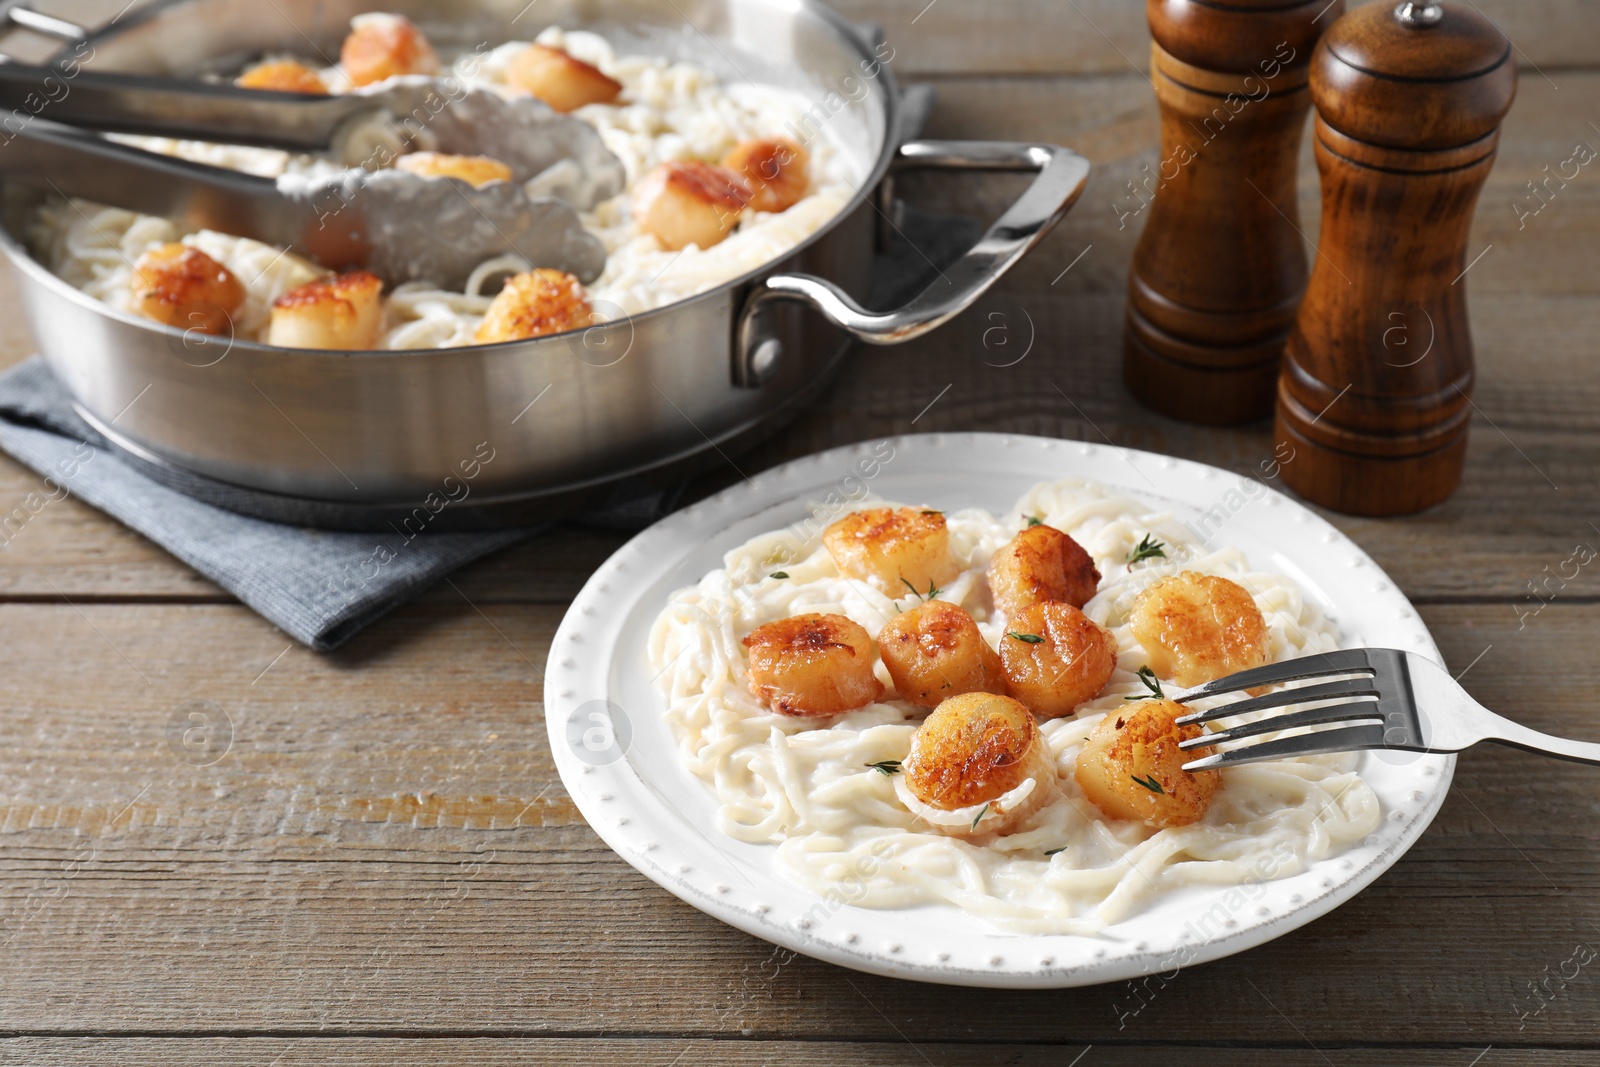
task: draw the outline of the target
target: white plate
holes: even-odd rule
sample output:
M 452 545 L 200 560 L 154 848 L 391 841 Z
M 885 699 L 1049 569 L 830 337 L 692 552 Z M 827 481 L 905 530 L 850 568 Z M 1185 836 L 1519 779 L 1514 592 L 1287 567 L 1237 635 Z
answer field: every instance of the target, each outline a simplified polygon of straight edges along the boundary
M 1212 467 L 1143 452 L 1037 437 L 970 434 L 906 436 L 835 449 L 778 467 L 671 516 L 635 537 L 591 576 L 554 637 L 546 674 L 545 705 L 550 742 L 563 782 L 589 824 L 621 857 L 679 898 L 739 929 L 801 953 L 858 970 L 930 982 L 995 987 L 1065 987 L 1117 980 L 1219 958 L 1266 942 L 1325 914 L 1369 885 L 1416 841 L 1442 805 L 1455 766 L 1454 756 L 1366 752 L 1359 770 L 1383 803 L 1384 821 L 1368 839 L 1296 876 L 1241 888 L 1191 887 L 1168 894 L 1096 937 L 1004 933 L 948 905 L 873 911 L 826 899 L 787 882 L 774 865 L 775 847 L 733 841 L 715 829 L 712 792 L 682 766 L 647 664 L 646 635 L 670 593 L 722 565 L 723 553 L 756 535 L 799 521 L 828 496 L 862 493 L 952 510 L 976 506 L 1003 515 L 1035 483 L 1078 477 L 1093 479 L 1193 523 L 1208 511 L 1220 528 L 1211 541 L 1243 549 L 1254 568 L 1290 574 L 1340 627 L 1343 645 L 1403 648 L 1439 659 L 1438 649 L 1407 599 L 1356 545 L 1311 512 L 1260 483 Z

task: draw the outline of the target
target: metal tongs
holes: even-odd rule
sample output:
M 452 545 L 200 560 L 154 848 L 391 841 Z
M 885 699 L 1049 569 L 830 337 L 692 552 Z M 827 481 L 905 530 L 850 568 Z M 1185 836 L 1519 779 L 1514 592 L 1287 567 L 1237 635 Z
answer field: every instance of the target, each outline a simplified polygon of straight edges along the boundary
M 587 123 L 554 112 L 534 97 L 508 98 L 446 78 L 401 77 L 348 94 L 323 96 L 256 90 L 190 80 L 87 71 L 73 64 L 44 67 L 5 61 L 0 69 L 0 124 L 0 176 L 99 202 L 289 248 L 333 269 L 364 267 L 392 284 L 420 278 L 458 288 L 477 265 L 505 253 L 591 281 L 604 269 L 605 251 L 599 240 L 583 228 L 576 213 L 623 190 L 624 168 Z M 286 173 L 274 180 L 151 152 L 79 128 L 333 154 L 346 166 L 341 172 Z M 424 177 L 386 168 L 400 152 L 415 149 L 492 156 L 510 167 L 514 179 L 475 188 L 461 180 Z M 523 187 L 536 177 L 537 196 Z

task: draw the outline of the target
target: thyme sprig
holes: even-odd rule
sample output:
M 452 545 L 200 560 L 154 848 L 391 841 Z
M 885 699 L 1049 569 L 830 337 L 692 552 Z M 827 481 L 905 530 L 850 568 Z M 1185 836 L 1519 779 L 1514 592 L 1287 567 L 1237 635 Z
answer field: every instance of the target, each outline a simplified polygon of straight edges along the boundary
M 1021 633 L 1013 631 L 1006 631 L 1008 636 L 1028 644 L 1037 644 L 1043 642 L 1044 638 L 1040 635 L 1029 633 Z
M 990 808 L 990 803 L 985 803 L 973 820 L 971 830 L 975 831 L 984 815 L 987 814 Z
M 1130 775 L 1133 781 L 1145 788 L 1157 794 L 1164 794 L 1164 790 L 1160 782 L 1152 775 L 1142 778 L 1136 775 Z
M 870 769 L 875 770 L 886 776 L 892 776 L 893 774 L 900 773 L 902 769 L 902 761 L 889 759 L 863 765 Z
M 1147 559 L 1158 558 L 1166 558 L 1164 542 L 1154 540 L 1153 535 L 1147 533 L 1144 537 L 1127 556 L 1127 564 L 1129 571 L 1135 564 Z
M 938 588 L 930 578 L 929 588 L 925 593 L 917 588 L 909 581 L 903 577 L 899 580 L 904 585 L 923 602 L 933 599 L 943 590 Z

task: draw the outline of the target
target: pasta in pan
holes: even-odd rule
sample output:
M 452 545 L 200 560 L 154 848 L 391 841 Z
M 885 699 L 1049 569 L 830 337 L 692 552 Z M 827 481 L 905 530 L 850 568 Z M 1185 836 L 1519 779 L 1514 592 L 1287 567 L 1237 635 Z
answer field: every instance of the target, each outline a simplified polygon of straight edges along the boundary
M 845 573 L 819 539 L 787 530 L 756 538 L 728 554 L 723 566 L 671 597 L 650 634 L 650 667 L 667 699 L 666 714 L 685 764 L 715 795 L 718 828 L 739 841 L 774 845 L 780 868 L 803 886 L 869 908 L 953 904 L 1003 929 L 1050 934 L 1092 934 L 1133 914 L 1162 894 L 1189 885 L 1239 885 L 1288 876 L 1363 839 L 1380 823 L 1380 801 L 1358 774 L 1353 753 L 1290 759 L 1229 768 L 1198 821 L 1169 827 L 1104 815 L 1073 774 L 1087 742 L 1103 722 L 1151 691 L 1138 672 L 1152 660 L 1129 619 L 1147 589 L 1174 574 L 1223 577 L 1248 591 L 1265 624 L 1264 654 L 1274 661 L 1338 648 L 1338 630 L 1286 575 L 1251 570 L 1237 550 L 1212 551 L 1195 542 L 1182 523 L 1092 483 L 1070 481 L 1036 486 L 1002 519 L 974 509 L 946 514 L 949 550 L 960 570 L 936 587 L 888 589 Z M 990 648 L 1022 636 L 994 606 L 986 576 L 990 561 L 1020 531 L 1038 523 L 1063 531 L 1086 549 L 1103 578 L 1081 612 L 1115 640 L 1115 665 L 1100 692 L 1068 713 L 1037 723 L 1050 770 L 981 806 L 932 807 L 913 793 L 905 769 L 926 707 L 904 700 L 883 662 L 874 666 L 887 696 L 828 719 L 775 712 L 753 692 L 744 639 L 762 625 L 796 617 L 842 617 L 875 634 L 931 597 L 968 611 Z M 1017 824 L 983 834 L 983 821 L 1035 788 L 1045 791 Z M 1127 562 L 1154 543 L 1166 554 Z
M 704 292 L 773 260 L 818 231 L 847 205 L 866 175 L 830 128 L 812 121 L 813 102 L 794 90 L 752 83 L 725 83 L 704 67 L 656 56 L 618 55 L 605 37 L 551 27 L 533 43 L 588 64 L 621 87 L 615 100 L 578 105 L 571 114 L 594 128 L 627 170 L 625 191 L 579 214 L 584 227 L 600 238 L 608 256 L 604 272 L 584 292 L 593 323 L 623 319 Z M 150 250 L 175 242 L 202 250 L 237 276 L 247 295 L 245 306 L 233 319 L 234 336 L 265 341 L 269 309 L 288 289 L 327 272 L 292 253 L 221 233 L 187 230 L 173 222 L 81 201 L 52 198 L 35 215 L 29 238 L 36 255 L 63 279 L 120 310 L 132 310 L 137 261 Z M 780 210 L 764 210 L 759 198 L 750 199 L 725 237 L 713 243 L 669 248 L 639 224 L 632 195 L 648 172 L 672 162 L 721 160 L 743 142 L 775 136 L 803 142 L 804 196 Z M 402 284 L 383 297 L 383 326 L 375 347 L 393 349 L 448 347 L 483 342 L 476 332 L 504 278 L 539 266 L 508 255 L 483 263 L 460 292 L 418 282 Z M 322 175 L 343 169 L 334 159 L 263 148 L 125 135 L 119 138 L 149 150 L 266 177 L 295 173 Z M 533 45 L 525 41 L 461 55 L 444 72 L 463 84 L 510 95 L 522 92 L 513 78 L 519 58 Z M 343 141 L 383 148 L 382 159 L 393 159 L 398 147 L 387 124 L 376 119 L 344 133 Z M 524 184 L 530 195 L 557 195 L 572 177 L 558 164 Z M 302 73 L 337 93 L 352 85 L 341 65 Z M 263 66 L 299 64 L 269 56 Z

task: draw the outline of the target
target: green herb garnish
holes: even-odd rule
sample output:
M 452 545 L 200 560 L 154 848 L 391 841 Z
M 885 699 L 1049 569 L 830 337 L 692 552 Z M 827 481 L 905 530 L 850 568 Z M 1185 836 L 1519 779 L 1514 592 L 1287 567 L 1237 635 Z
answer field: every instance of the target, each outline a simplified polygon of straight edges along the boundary
M 981 819 L 989 811 L 990 804 L 986 802 L 972 822 L 971 829 L 975 831 Z
M 1046 851 L 1043 854 L 1048 857 L 1067 850 L 1068 846 L 1062 846 Z
M 902 577 L 900 580 L 907 588 L 923 602 L 934 598 L 942 591 L 930 580 L 930 586 L 926 593 L 919 590 L 911 583 Z
M 1164 790 L 1160 782 L 1151 775 L 1146 778 L 1141 778 L 1135 775 L 1130 775 L 1133 781 L 1151 791 L 1158 794 L 1164 794 Z
M 1127 557 L 1127 565 L 1131 569 L 1132 565 L 1147 559 L 1156 558 L 1166 558 L 1164 543 L 1153 539 L 1153 535 L 1147 533 Z
M 787 572 L 779 571 L 775 571 L 770 574 L 769 577 L 775 579 L 787 579 L 791 576 Z
M 890 776 L 901 772 L 902 768 L 901 761 L 897 760 L 884 760 L 864 765 L 870 769 L 876 770 L 886 776 Z
M 1028 516 L 1026 520 L 1026 526 L 1030 528 L 1036 526 L 1042 525 L 1043 521 L 1042 518 L 1035 516 Z
M 1028 633 L 1020 633 L 1012 631 L 1008 631 L 1006 635 L 1029 644 L 1039 644 L 1045 639 L 1040 635 Z
M 1139 669 L 1136 675 L 1156 699 L 1165 699 L 1164 693 L 1157 677 L 1148 665 Z

